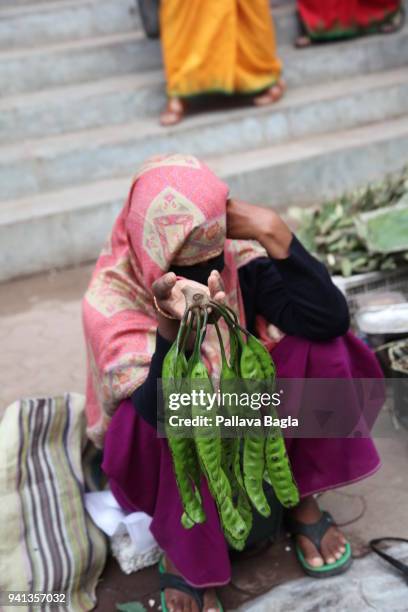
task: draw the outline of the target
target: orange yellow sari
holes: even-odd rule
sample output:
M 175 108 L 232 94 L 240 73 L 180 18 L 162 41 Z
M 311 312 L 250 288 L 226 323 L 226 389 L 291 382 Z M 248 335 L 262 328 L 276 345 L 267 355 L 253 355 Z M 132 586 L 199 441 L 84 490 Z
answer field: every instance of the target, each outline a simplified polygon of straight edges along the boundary
M 276 44 L 274 28 L 270 12 L 268 0 L 162 0 L 160 14 L 162 44 L 167 85 L 168 96 L 186 97 L 206 93 L 257 93 L 271 86 L 278 81 L 281 73 L 281 63 L 276 53 Z

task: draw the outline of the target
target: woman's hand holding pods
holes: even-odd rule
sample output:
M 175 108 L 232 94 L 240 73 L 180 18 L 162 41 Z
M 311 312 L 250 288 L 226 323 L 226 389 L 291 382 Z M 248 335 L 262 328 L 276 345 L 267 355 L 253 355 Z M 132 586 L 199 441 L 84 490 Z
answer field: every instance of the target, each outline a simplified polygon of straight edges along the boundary
M 225 295 L 221 277 L 218 271 L 213 270 L 208 279 L 208 287 L 191 280 L 179 278 L 172 272 L 168 272 L 155 281 L 152 286 L 152 293 L 156 300 L 157 305 L 160 309 L 157 314 L 159 323 L 158 330 L 161 336 L 172 342 L 176 338 L 179 327 L 179 323 L 185 313 L 186 305 L 186 297 L 185 292 L 186 288 L 192 289 L 196 289 L 197 293 L 205 294 L 211 300 L 222 303 L 225 299 Z M 160 312 L 161 311 L 175 318 L 169 318 Z

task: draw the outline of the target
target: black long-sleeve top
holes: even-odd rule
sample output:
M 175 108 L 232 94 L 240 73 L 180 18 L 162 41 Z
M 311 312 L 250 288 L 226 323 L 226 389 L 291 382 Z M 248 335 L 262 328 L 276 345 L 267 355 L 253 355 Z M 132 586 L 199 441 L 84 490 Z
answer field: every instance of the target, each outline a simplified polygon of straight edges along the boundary
M 239 280 L 244 306 L 247 328 L 252 334 L 255 330 L 255 317 L 259 314 L 286 334 L 297 336 L 317 341 L 328 340 L 345 334 L 350 324 L 347 303 L 342 293 L 333 283 L 325 266 L 308 253 L 296 237 L 293 237 L 290 247 L 290 255 L 285 259 L 274 259 L 267 257 L 256 258 L 239 269 Z M 132 401 L 137 411 L 147 422 L 156 428 L 157 422 L 157 379 L 161 377 L 162 361 L 172 344 L 157 333 L 156 349 L 152 359 L 147 380 L 132 394 Z

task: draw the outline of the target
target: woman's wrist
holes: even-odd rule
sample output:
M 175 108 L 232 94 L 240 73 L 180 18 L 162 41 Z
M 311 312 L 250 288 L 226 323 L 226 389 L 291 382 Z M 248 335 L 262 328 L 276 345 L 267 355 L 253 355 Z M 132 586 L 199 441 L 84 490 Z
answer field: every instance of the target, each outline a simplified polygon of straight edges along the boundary
M 176 338 L 179 331 L 180 323 L 180 319 L 173 320 L 169 319 L 158 313 L 158 326 L 157 331 L 161 337 L 169 342 L 173 342 Z M 195 337 L 196 335 L 194 330 L 191 330 L 186 346 L 187 349 L 191 349 L 194 345 Z
M 290 247 L 293 237 L 293 235 L 290 229 L 280 216 L 273 211 L 270 211 L 270 217 L 269 222 L 264 224 L 257 232 L 257 240 L 265 249 L 268 253 L 269 256 L 275 259 L 286 259 L 290 254 Z
M 169 319 L 158 313 L 157 316 L 158 322 L 158 326 L 157 330 L 161 337 L 162 337 L 172 343 L 176 338 L 179 330 L 180 321 L 177 319 Z

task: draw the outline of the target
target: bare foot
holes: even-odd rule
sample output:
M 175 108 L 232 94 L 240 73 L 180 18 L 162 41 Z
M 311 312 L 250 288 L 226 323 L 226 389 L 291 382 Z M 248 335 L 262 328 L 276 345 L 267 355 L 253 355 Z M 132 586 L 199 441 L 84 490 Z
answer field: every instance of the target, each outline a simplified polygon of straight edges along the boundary
M 254 104 L 257 106 L 264 106 L 273 104 L 277 102 L 283 95 L 286 89 L 286 85 L 284 81 L 280 78 L 275 84 L 260 95 L 254 98 Z
M 320 567 L 325 564 L 331 564 L 342 557 L 346 550 L 346 546 L 347 540 L 338 528 L 331 525 L 321 540 L 321 551 L 318 551 L 314 544 L 306 537 L 301 535 L 296 535 L 296 540 L 308 564 L 313 567 Z M 321 518 L 322 513 L 315 499 L 312 496 L 302 499 L 298 506 L 291 511 L 291 517 L 302 523 L 309 524 L 317 522 Z
M 170 589 L 165 589 L 165 600 L 169 612 L 201 612 L 198 607 L 197 604 L 190 596 L 180 590 Z M 220 612 L 220 609 L 217 600 L 215 589 L 210 588 L 205 591 L 204 600 L 203 612 Z M 181 574 L 167 557 L 164 557 L 164 567 L 167 572 L 176 575 L 181 576 Z
M 161 113 L 160 118 L 160 124 L 163 126 L 168 126 L 175 125 L 179 123 L 183 117 L 185 113 L 185 108 L 183 103 L 180 98 L 169 98 L 167 104 L 166 109 Z

